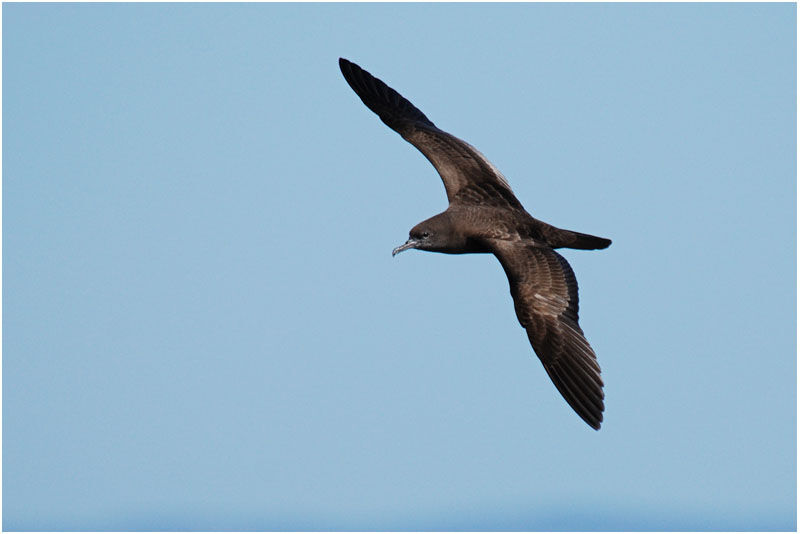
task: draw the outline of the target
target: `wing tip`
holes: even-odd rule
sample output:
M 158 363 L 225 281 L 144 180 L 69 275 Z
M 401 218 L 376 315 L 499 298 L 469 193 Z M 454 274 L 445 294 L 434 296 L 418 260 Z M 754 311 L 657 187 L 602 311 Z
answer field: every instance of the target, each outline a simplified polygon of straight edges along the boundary
M 556 364 L 545 364 L 544 367 L 552 382 L 563 398 L 576 414 L 595 431 L 600 430 L 605 408 L 603 387 L 595 382 L 586 381 L 586 376 L 580 372 L 580 368 L 569 365 L 563 366 Z
M 602 410 L 598 414 L 590 413 L 582 413 L 578 411 L 575 407 L 571 405 L 574 411 L 580 416 L 583 421 L 596 431 L 600 431 L 603 420 L 603 415 L 604 405 Z
M 345 69 L 349 68 L 353 65 L 356 65 L 345 58 L 339 57 L 338 63 L 341 71 L 344 73 Z
M 341 72 L 352 88 L 352 82 L 354 76 L 359 70 L 363 70 L 356 64 L 344 58 L 340 57 L 338 61 L 339 67 Z M 353 88 L 355 91 L 355 86 Z
M 597 421 L 593 422 L 588 421 L 584 420 L 588 425 L 596 431 L 599 431 L 601 428 L 603 418 L 602 417 L 602 413 L 600 417 Z
M 420 124 L 431 127 L 436 127 L 420 110 L 398 92 L 357 64 L 340 57 L 339 62 L 340 69 L 346 81 L 366 106 L 380 117 L 385 124 L 402 135 L 408 129 Z

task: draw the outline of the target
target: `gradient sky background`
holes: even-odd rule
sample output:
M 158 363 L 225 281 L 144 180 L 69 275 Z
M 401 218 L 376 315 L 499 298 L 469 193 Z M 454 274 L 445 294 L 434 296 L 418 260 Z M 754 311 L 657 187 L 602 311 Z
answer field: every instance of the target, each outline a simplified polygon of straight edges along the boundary
M 796 254 L 795 5 L 785 4 L 312 5 L 3 5 L 3 529 L 8 530 L 361 530 L 748 530 L 796 530 Z M 551 224 L 613 238 L 605 252 L 565 251 L 581 285 L 581 323 L 602 364 L 608 400 L 604 428 L 595 433 L 574 414 L 547 378 L 515 317 L 504 272 L 491 255 L 390 254 L 414 224 L 446 208 L 443 186 L 429 162 L 363 106 L 337 70 L 339 55 L 355 61 L 406 95 L 438 125 L 476 146 L 505 173 L 527 210 Z

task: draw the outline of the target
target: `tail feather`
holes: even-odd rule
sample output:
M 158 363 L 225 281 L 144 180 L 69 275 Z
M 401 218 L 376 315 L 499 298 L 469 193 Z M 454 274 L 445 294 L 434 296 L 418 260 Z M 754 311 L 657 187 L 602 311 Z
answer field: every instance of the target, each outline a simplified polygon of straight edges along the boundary
M 560 230 L 550 244 L 553 248 L 566 248 L 586 250 L 606 249 L 613 242 L 609 239 L 582 233 L 566 230 Z

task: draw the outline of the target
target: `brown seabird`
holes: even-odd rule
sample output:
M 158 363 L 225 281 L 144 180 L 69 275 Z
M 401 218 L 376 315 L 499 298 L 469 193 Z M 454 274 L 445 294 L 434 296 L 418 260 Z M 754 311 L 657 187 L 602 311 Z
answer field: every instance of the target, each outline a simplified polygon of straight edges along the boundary
M 599 429 L 603 420 L 604 396 L 600 369 L 594 353 L 578 323 L 578 288 L 575 276 L 568 262 L 553 249 L 560 248 L 590 250 L 607 248 L 612 242 L 608 239 L 557 228 L 532 217 L 516 198 L 504 176 L 474 147 L 437 127 L 417 108 L 397 92 L 352 62 L 339 58 L 339 66 L 347 82 L 368 108 L 377 114 L 382 121 L 422 152 L 438 171 L 444 184 L 449 205 L 445 211 L 422 222 L 410 230 L 408 241 L 393 250 L 393 255 L 411 248 L 451 254 L 474 253 L 492 253 L 498 258 L 508 278 L 517 316 L 552 382 L 576 413 L 595 430 Z

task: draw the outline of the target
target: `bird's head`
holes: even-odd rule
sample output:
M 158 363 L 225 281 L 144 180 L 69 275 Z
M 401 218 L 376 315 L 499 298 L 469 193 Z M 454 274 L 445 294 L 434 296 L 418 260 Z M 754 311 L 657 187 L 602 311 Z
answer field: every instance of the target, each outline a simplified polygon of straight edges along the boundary
M 447 252 L 455 244 L 453 238 L 453 230 L 449 218 L 446 214 L 442 213 L 418 224 L 409 233 L 409 239 L 403 244 L 391 251 L 393 256 L 401 252 L 412 248 L 422 250 L 430 251 Z

